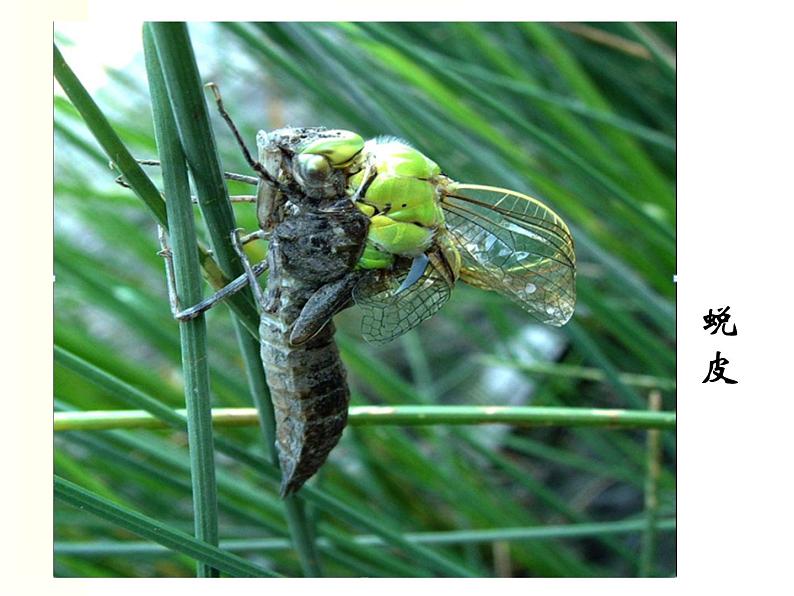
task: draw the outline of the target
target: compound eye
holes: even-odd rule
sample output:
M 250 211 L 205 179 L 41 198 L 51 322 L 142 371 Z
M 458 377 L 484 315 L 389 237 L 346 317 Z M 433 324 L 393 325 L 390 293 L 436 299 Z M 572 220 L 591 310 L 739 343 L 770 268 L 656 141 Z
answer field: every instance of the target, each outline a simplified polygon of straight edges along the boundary
M 324 180 L 328 175 L 331 170 L 331 166 L 329 162 L 325 157 L 320 155 L 302 154 L 297 157 L 298 161 L 298 167 L 301 177 L 307 180 L 316 182 Z

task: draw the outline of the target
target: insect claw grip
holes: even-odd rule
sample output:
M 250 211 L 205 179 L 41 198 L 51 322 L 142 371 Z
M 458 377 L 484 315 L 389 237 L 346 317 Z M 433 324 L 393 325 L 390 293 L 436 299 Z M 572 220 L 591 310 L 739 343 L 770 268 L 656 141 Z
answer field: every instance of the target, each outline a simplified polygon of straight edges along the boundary
M 118 175 L 114 180 L 115 183 L 125 188 L 131 188 L 131 187 L 125 180 L 123 176 L 124 175 Z

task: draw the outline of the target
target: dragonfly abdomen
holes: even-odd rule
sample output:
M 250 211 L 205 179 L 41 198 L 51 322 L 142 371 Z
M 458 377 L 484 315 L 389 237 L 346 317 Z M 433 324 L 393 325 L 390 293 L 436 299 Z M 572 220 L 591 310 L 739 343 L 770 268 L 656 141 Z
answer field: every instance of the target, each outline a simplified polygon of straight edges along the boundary
M 338 442 L 346 425 L 349 396 L 345 371 L 333 338 L 334 328 L 330 322 L 315 336 L 300 346 L 290 345 L 288 337 L 282 330 L 284 321 L 277 315 L 264 315 L 261 323 L 262 359 L 268 373 L 267 378 L 275 413 L 278 449 L 282 475 L 281 496 L 295 492 L 321 467 L 331 450 Z
M 278 225 L 271 239 L 268 257 L 270 268 L 266 306 L 261 314 L 260 332 L 261 352 L 275 413 L 276 438 L 282 475 L 281 496 L 295 492 L 318 470 L 340 438 L 346 423 L 349 394 L 345 371 L 333 338 L 335 328 L 330 318 L 350 301 L 351 287 L 357 276 L 354 267 L 362 251 L 368 223 L 366 217 L 350 203 L 342 208 L 320 212 L 298 211 Z

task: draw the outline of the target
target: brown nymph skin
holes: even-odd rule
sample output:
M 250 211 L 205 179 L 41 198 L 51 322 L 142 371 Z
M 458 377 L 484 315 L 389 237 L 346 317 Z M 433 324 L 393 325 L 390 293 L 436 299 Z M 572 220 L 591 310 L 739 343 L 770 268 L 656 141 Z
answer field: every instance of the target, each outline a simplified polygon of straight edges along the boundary
M 369 220 L 344 194 L 339 180 L 332 178 L 325 187 L 308 188 L 297 183 L 291 169 L 292 157 L 300 143 L 323 131 L 318 129 L 283 129 L 266 135 L 260 142 L 260 160 L 282 185 L 282 190 L 265 189 L 267 206 L 260 203 L 259 213 L 270 217 L 260 222 L 269 235 L 267 292 L 260 325 L 261 354 L 275 412 L 277 443 L 282 474 L 281 495 L 285 496 L 296 491 L 318 470 L 340 438 L 346 424 L 349 395 L 345 371 L 333 338 L 332 316 L 350 302 L 351 290 L 362 273 L 353 270 L 364 248 Z

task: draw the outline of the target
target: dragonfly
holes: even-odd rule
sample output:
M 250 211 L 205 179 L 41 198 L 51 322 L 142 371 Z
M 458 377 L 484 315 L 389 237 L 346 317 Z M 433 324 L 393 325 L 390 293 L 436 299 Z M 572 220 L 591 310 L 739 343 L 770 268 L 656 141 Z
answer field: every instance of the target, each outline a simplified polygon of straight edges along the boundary
M 403 140 L 392 137 L 363 138 L 355 132 L 318 127 L 277 129 L 257 133 L 257 159 L 252 158 L 240 133 L 224 107 L 218 89 L 210 83 L 219 110 L 257 176 L 226 175 L 258 186 L 255 200 L 259 231 L 242 238 L 238 229 L 232 232 L 232 241 L 242 261 L 246 274 L 198 305 L 174 314 L 179 320 L 197 315 L 245 285 L 251 285 L 259 308 L 261 353 L 276 417 L 276 442 L 282 474 L 281 496 L 296 492 L 323 464 L 345 429 L 350 394 L 334 337 L 333 315 L 356 303 L 362 310 L 361 333 L 365 340 L 376 344 L 388 342 L 419 325 L 444 307 L 458 281 L 510 298 L 538 322 L 560 327 L 571 318 L 575 305 L 575 255 L 573 238 L 563 219 L 541 201 L 511 189 L 458 182 L 445 175 L 437 163 Z M 267 261 L 255 266 L 248 261 L 242 244 L 257 237 L 268 240 Z M 265 292 L 255 277 L 269 270 Z
M 362 336 L 371 343 L 385 343 L 406 332 L 434 314 L 445 304 L 458 280 L 481 289 L 498 292 L 514 301 L 537 321 L 556 326 L 564 325 L 573 314 L 575 303 L 575 255 L 573 238 L 563 219 L 541 202 L 523 193 L 492 186 L 459 183 L 444 175 L 438 165 L 403 140 L 390 137 L 379 137 L 365 142 L 359 162 L 362 174 L 352 175 L 348 193 L 371 220 L 361 266 L 384 270 L 353 289 L 354 300 L 363 309 Z M 404 263 L 411 258 L 411 267 Z

